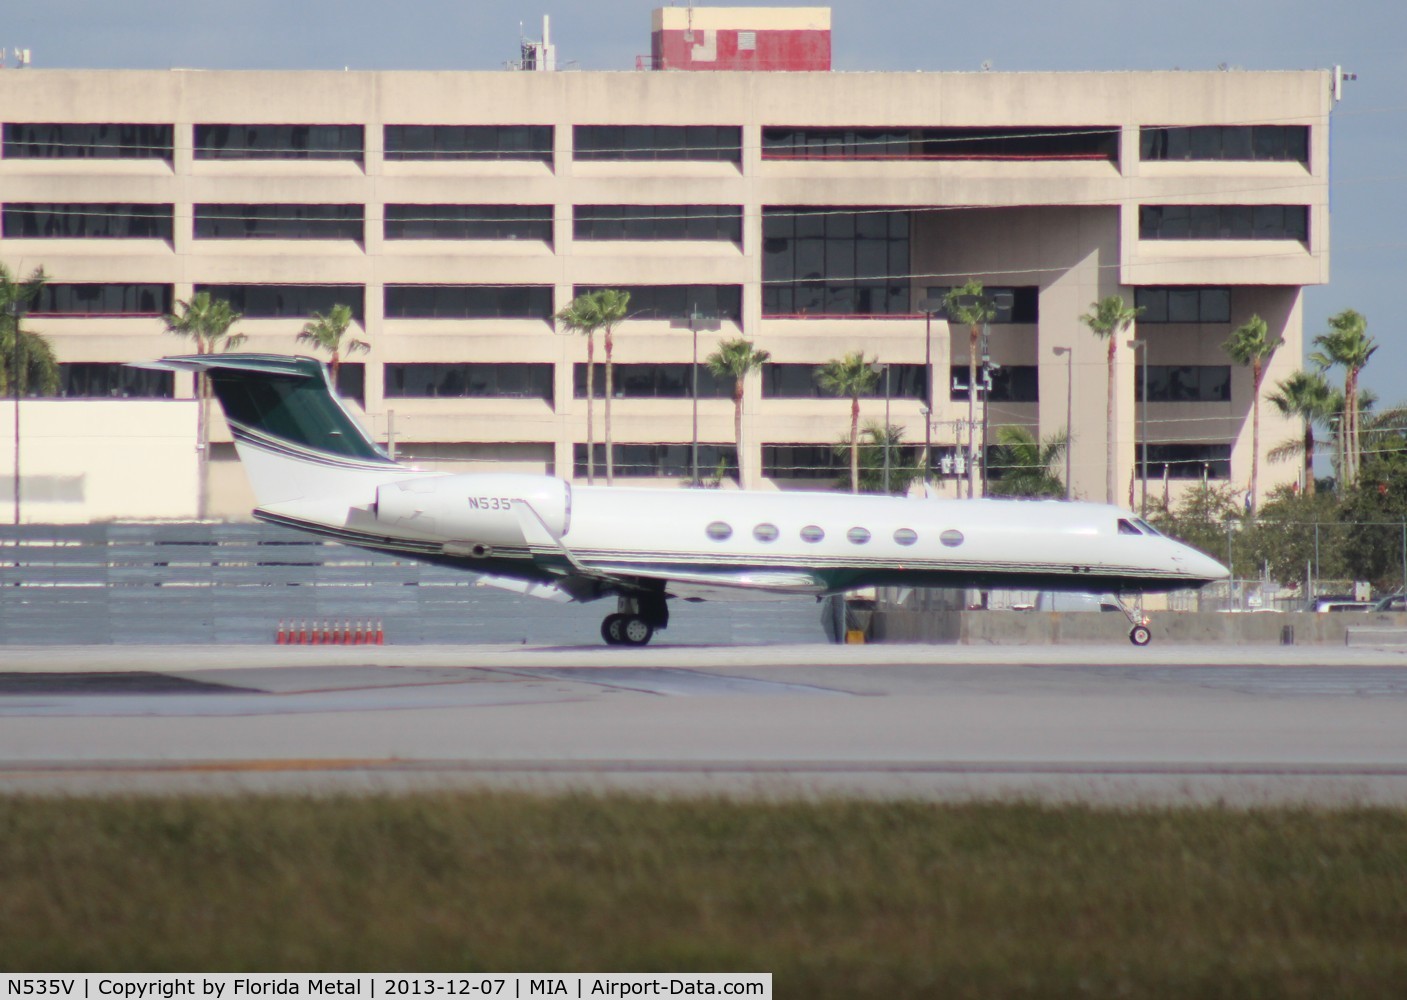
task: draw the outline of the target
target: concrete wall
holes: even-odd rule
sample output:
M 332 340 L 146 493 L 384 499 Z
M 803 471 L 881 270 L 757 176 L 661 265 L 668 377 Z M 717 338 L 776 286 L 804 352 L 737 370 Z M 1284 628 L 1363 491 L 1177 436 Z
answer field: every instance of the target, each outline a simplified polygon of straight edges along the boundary
M 135 517 L 158 519 L 195 517 L 197 489 L 196 405 L 193 400 L 150 401 L 136 400 L 87 401 L 25 400 L 19 404 L 20 438 L 21 523 L 67 524 Z M 15 460 L 15 409 L 12 403 L 0 402 L 0 523 L 15 523 L 12 495 Z
M 992 645 L 1127 644 L 1129 623 L 1122 614 L 1085 612 L 1010 612 L 964 611 L 936 612 L 876 611 L 871 618 L 870 640 L 879 642 Z M 1376 629 L 1397 630 L 1388 644 L 1407 643 L 1407 614 L 1362 614 L 1266 613 L 1239 614 L 1155 612 L 1149 615 L 1154 642 L 1184 645 L 1281 644 L 1285 628 L 1293 629 L 1293 644 L 1342 646 L 1349 642 L 1350 633 Z

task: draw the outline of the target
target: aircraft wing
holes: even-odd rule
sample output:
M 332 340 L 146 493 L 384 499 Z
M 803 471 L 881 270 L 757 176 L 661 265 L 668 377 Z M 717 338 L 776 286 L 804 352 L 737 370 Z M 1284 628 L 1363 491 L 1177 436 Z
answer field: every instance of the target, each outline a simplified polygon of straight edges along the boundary
M 691 600 L 740 600 L 797 595 L 814 595 L 824 593 L 829 588 L 816 575 L 802 571 L 735 570 L 684 570 L 643 565 L 592 563 L 590 569 L 608 578 L 624 581 L 656 581 L 662 583 L 669 594 L 679 598 Z

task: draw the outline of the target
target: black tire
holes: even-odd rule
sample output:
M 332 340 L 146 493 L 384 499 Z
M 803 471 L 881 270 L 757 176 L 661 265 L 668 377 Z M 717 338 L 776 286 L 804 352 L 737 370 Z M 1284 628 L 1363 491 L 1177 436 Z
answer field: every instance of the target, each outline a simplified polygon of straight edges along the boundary
M 1148 645 L 1151 640 L 1151 633 L 1149 629 L 1146 625 L 1137 625 L 1132 627 L 1129 633 L 1129 638 L 1132 644 L 1136 646 L 1141 647 Z
M 620 633 L 623 644 L 634 646 L 643 646 L 648 644 L 653 635 L 654 627 L 637 615 L 627 615 L 622 617 L 620 625 Z
M 625 616 L 618 614 L 611 614 L 604 619 L 601 626 L 601 636 L 607 645 L 622 645 L 624 641 L 622 634 L 622 621 Z

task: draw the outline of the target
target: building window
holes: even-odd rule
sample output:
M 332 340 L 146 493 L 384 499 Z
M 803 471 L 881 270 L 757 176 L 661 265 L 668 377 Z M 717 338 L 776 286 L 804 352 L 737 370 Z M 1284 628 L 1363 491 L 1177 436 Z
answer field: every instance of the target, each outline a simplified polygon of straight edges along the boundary
M 610 288 L 628 292 L 630 296 L 627 319 L 683 320 L 693 315 L 706 315 L 740 324 L 742 291 L 740 285 L 590 285 L 573 287 L 574 296 Z
M 910 213 L 878 209 L 766 207 L 763 220 L 763 314 L 767 316 L 846 316 L 910 314 Z
M 689 364 L 617 364 L 613 365 L 613 398 L 646 399 L 687 399 L 691 397 L 692 378 Z M 732 378 L 717 379 L 702 362 L 697 369 L 699 398 L 731 398 L 733 387 Z M 583 399 L 586 395 L 586 365 L 580 363 L 573 365 L 574 393 L 576 398 Z M 597 399 L 605 396 L 605 372 L 603 363 L 594 365 L 594 394 Z
M 173 206 L 169 204 L 129 203 L 9 203 L 4 206 L 0 232 L 6 238 L 81 239 L 157 239 L 170 242 L 173 234 Z
M 1136 441 L 1135 446 L 1137 453 L 1135 463 L 1140 478 L 1157 479 L 1164 478 L 1186 480 L 1209 479 L 1226 480 L 1230 478 L 1231 444 L 1215 444 L 1149 443 L 1147 447 L 1149 476 L 1142 475 L 1142 445 Z
M 600 240 L 676 240 L 725 241 L 742 244 L 742 211 L 739 206 L 707 205 L 577 205 L 574 211 L 574 239 L 583 241 Z
M 763 129 L 763 159 L 848 160 L 1103 160 L 1117 163 L 1119 127 L 1101 126 L 972 127 L 887 129 L 770 127 Z
M 553 314 L 553 287 L 546 285 L 386 285 L 384 291 L 384 312 L 387 319 L 534 319 L 550 322 Z
M 60 383 L 59 395 L 65 398 L 174 398 L 174 373 L 136 368 L 122 363 L 59 363 Z
M 385 209 L 384 234 L 386 240 L 515 240 L 553 242 L 553 206 L 546 205 L 386 204 Z
M 1140 155 L 1143 160 L 1160 161 L 1184 160 L 1191 161 L 1224 160 L 1247 161 L 1286 161 L 1308 164 L 1309 126 L 1259 125 L 1210 125 L 1185 127 L 1142 127 L 1140 131 Z
M 999 295 L 1012 297 L 1010 306 L 996 308 L 994 317 L 989 321 L 991 325 L 1012 324 L 1035 324 L 1039 322 L 1039 286 L 984 286 L 983 295 L 992 299 Z M 925 298 L 937 307 L 932 315 L 936 318 L 948 319 L 946 310 L 941 303 L 954 286 L 930 286 L 925 289 Z
M 1138 323 L 1229 323 L 1231 318 L 1231 293 L 1229 288 L 1209 287 L 1140 287 L 1135 290 L 1135 304 L 1142 310 L 1138 317 Z
M 835 398 L 832 394 L 820 389 L 817 379 L 823 365 L 776 363 L 766 363 L 762 370 L 762 395 L 764 399 L 798 399 Z M 892 364 L 889 369 L 889 398 L 896 400 L 903 399 L 926 400 L 925 386 L 926 368 L 921 364 Z M 885 399 L 885 374 L 881 372 L 870 390 L 860 397 L 868 399 Z
M 650 125 L 638 126 L 598 125 L 576 125 L 573 130 L 574 157 L 578 160 L 645 161 L 716 161 L 741 163 L 741 129 L 736 126 L 718 126 L 710 125 L 676 126 Z
M 360 204 L 195 204 L 194 209 L 194 239 L 266 239 L 351 240 L 361 243 L 364 239 L 364 206 Z
M 351 307 L 355 321 L 362 322 L 364 315 L 364 288 L 360 285 L 243 284 L 198 284 L 194 286 L 195 293 L 206 292 L 213 299 L 227 300 L 233 309 L 247 319 L 288 318 L 308 319 L 315 312 L 325 315 L 337 304 Z
M 553 365 L 530 363 L 387 363 L 385 367 L 385 397 L 390 398 L 493 398 L 553 400 Z
M 763 476 L 773 479 L 811 480 L 828 480 L 849 487 L 849 445 L 807 444 L 764 444 L 762 448 Z M 862 449 L 860 468 L 862 475 L 872 475 L 877 479 L 883 472 L 882 459 L 879 449 L 869 447 L 869 465 Z M 897 446 L 891 453 L 896 467 L 916 463 L 922 448 L 910 446 Z
M 1308 238 L 1308 206 L 1300 205 L 1145 205 L 1140 208 L 1140 240 L 1297 240 L 1304 243 Z
M 162 284 L 46 283 L 28 310 L 31 315 L 68 316 L 158 316 L 172 312 L 173 286 Z
M 614 475 L 624 478 L 677 478 L 692 476 L 692 443 L 652 444 L 616 444 L 612 446 Z M 698 461 L 701 474 L 721 469 L 724 476 L 737 477 L 736 446 L 701 442 L 698 446 Z M 574 446 L 574 475 L 579 479 L 587 476 L 587 445 L 577 442 Z M 606 451 L 603 443 L 596 443 L 594 453 L 595 470 L 599 476 L 604 471 Z
M 553 161 L 553 127 L 549 125 L 387 125 L 384 129 L 384 156 L 387 161 L 477 161 L 516 160 L 539 161 L 550 165 Z
M 1231 369 L 1229 365 L 1182 366 L 1148 365 L 1147 370 L 1148 401 L 1158 403 L 1183 403 L 1231 402 Z M 1135 373 L 1135 401 L 1143 401 L 1143 370 L 1141 365 Z
M 1039 403 L 1038 367 L 1031 365 L 1004 365 L 992 368 L 988 373 L 991 388 L 978 396 L 992 403 Z M 950 365 L 950 401 L 966 401 L 968 397 L 968 377 L 970 373 L 968 365 Z M 982 379 L 982 372 L 979 365 L 978 378 Z
M 194 130 L 194 157 L 198 160 L 266 160 L 297 159 L 362 161 L 364 148 L 364 128 L 359 125 L 266 124 L 196 124 Z
M 170 162 L 173 157 L 173 126 L 155 124 L 68 123 L 5 123 L 3 130 L 3 154 L 6 159 L 160 159 Z

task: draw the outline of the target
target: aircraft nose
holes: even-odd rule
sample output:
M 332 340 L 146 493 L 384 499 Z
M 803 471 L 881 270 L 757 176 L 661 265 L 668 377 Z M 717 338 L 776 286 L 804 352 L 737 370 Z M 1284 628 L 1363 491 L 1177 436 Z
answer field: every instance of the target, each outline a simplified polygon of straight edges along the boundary
M 1217 560 L 1188 546 L 1180 546 L 1174 555 L 1174 561 L 1178 566 L 1180 571 L 1194 578 L 1211 582 L 1227 579 L 1231 572 Z

